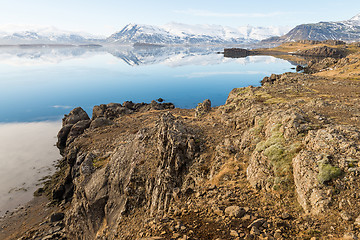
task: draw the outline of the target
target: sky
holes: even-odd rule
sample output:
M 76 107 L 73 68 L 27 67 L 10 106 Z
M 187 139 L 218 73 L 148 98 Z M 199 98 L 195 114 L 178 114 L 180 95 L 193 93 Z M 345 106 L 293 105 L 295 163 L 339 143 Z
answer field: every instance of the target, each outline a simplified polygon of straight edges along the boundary
M 306 23 L 313 23 L 321 21 L 337 21 L 346 20 L 360 13 L 360 0 L 316 0 L 291 1 L 287 0 L 249 0 L 245 1 L 239 0 L 183 0 L 179 1 L 163 0 L 85 0 L 0 0 L 0 29 L 5 26 L 26 24 L 44 26 L 52 26 L 65 30 L 86 32 L 99 35 L 107 36 L 122 29 L 128 23 L 148 24 L 161 26 L 167 23 L 174 22 L 190 24 L 212 24 L 236 27 L 245 25 L 260 26 L 289 26 L 294 27 L 299 24 Z

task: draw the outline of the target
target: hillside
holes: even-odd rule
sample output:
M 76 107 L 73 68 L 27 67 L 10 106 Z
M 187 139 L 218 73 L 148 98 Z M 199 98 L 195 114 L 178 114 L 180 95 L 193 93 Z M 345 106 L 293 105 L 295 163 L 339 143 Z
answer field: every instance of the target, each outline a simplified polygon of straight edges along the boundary
M 360 205 L 359 201 L 360 173 L 360 109 L 360 76 L 358 72 L 360 47 L 356 45 L 346 45 L 348 51 L 344 57 L 309 60 L 309 67 L 314 74 L 286 73 L 265 78 L 261 87 L 238 88 L 231 91 L 225 105 L 211 109 L 211 102 L 206 100 L 195 109 L 178 109 L 166 103 L 135 104 L 131 102 L 94 106 L 91 120 L 80 107 L 73 110 L 63 118 L 63 126 L 58 135 L 58 146 L 63 157 L 59 164 L 59 170 L 42 190 L 53 201 L 54 209 L 49 204 L 43 208 L 50 212 L 48 217 L 30 221 L 38 212 L 32 207 L 20 209 L 0 222 L 0 239 L 123 239 L 306 239 L 356 239 L 360 232 Z M 318 46 L 300 43 L 280 45 L 276 50 L 280 52 L 303 50 L 316 53 L 316 47 L 334 47 L 323 43 Z M 11 221 L 19 221 L 21 228 L 15 228 Z

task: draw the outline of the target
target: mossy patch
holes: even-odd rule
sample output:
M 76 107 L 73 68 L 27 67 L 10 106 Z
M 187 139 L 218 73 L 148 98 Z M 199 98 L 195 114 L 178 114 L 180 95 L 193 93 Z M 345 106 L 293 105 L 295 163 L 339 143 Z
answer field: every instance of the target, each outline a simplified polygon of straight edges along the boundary
M 99 169 L 104 167 L 109 162 L 110 158 L 108 157 L 104 158 L 97 158 L 93 160 L 93 165 L 95 169 Z
M 284 189 L 288 189 L 291 185 L 292 179 L 292 159 L 301 149 L 303 145 L 299 142 L 295 142 L 290 145 L 287 145 L 282 132 L 280 130 L 282 124 L 275 124 L 271 130 L 269 138 L 267 140 L 259 142 L 256 147 L 255 151 L 262 152 L 269 159 L 274 173 L 273 186 L 274 190 Z
M 327 182 L 337 178 L 342 175 L 342 172 L 340 168 L 331 165 L 331 164 L 324 161 L 321 161 L 318 163 L 319 171 L 317 178 L 319 182 L 323 184 Z

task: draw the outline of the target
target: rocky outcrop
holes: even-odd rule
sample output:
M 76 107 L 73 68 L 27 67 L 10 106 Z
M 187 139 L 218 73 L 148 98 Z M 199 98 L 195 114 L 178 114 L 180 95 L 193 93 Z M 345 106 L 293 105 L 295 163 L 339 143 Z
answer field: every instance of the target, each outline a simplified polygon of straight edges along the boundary
M 58 140 L 57 142 L 57 146 L 60 150 L 60 152 L 63 156 L 64 150 L 67 144 L 68 144 L 72 141 L 79 135 L 88 127 L 90 123 L 90 119 L 86 112 L 80 107 L 73 109 L 69 114 L 64 116 L 62 120 L 62 127 L 57 136 Z
M 296 190 L 299 202 L 305 211 L 316 214 L 324 212 L 329 210 L 329 205 L 332 201 L 333 193 L 333 189 L 345 187 L 336 186 L 340 183 L 335 182 L 334 186 L 327 185 L 327 183 L 338 178 L 344 173 L 359 172 L 360 169 L 357 167 L 360 154 L 359 147 L 356 143 L 360 138 L 360 132 L 352 128 L 341 126 L 336 127 L 328 127 L 323 129 L 310 131 L 308 135 L 303 142 L 305 147 L 293 161 L 294 178 Z
M 125 221 L 126 216 L 130 216 L 140 209 L 149 209 L 145 214 L 152 216 L 157 215 L 161 216 L 167 212 L 171 202 L 181 195 L 192 192 L 194 187 L 194 180 L 188 175 L 188 168 L 192 163 L 198 150 L 194 140 L 194 136 L 186 126 L 169 113 L 164 113 L 153 129 L 144 128 L 131 135 L 126 136 L 114 151 L 107 156 L 103 156 L 96 153 L 88 152 L 78 149 L 69 149 L 65 158 L 71 170 L 71 181 L 74 187 L 74 191 L 70 210 L 67 215 L 66 221 L 70 235 L 75 239 L 93 239 L 99 231 L 105 231 L 109 234 Z M 105 167 L 97 169 L 100 161 L 107 161 Z
M 225 48 L 224 51 L 224 57 L 237 58 L 247 57 L 248 56 L 253 55 L 252 52 L 246 49 L 238 48 Z
M 301 50 L 294 53 L 294 55 L 306 56 L 317 57 L 326 57 L 337 58 L 341 58 L 346 56 L 346 52 L 343 50 L 337 48 L 333 48 L 325 46 L 321 46 L 323 47 L 318 47 L 310 49 L 305 50 Z
M 93 120 L 100 117 L 106 118 L 111 120 L 127 114 L 129 114 L 137 112 L 144 112 L 152 110 L 159 110 L 172 109 L 176 107 L 171 103 L 159 103 L 153 100 L 150 104 L 144 103 L 134 103 L 131 101 L 127 101 L 122 104 L 116 103 L 102 104 L 93 108 L 93 112 L 92 117 Z

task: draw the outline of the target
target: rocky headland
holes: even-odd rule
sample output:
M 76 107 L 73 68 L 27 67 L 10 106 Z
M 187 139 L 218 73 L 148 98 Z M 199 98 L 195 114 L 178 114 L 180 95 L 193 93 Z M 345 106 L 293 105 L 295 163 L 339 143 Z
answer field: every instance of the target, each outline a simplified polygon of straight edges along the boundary
M 273 50 L 284 53 L 305 51 L 309 55 L 319 52 L 319 47 L 343 48 L 347 54 L 310 60 L 304 67 L 308 68 L 308 73 L 285 73 L 264 78 L 261 87 L 238 88 L 231 91 L 224 106 L 212 108 L 209 100 L 200 103 L 196 109 L 179 109 L 168 103 L 137 104 L 130 102 L 95 106 L 91 118 L 79 107 L 64 116 L 62 128 L 59 132 L 57 145 L 63 157 L 59 164 L 57 172 L 37 194 L 49 197 L 51 203 L 43 203 L 37 212 L 34 206 L 21 209 L 1 220 L 0 239 L 215 239 L 358 239 L 360 232 L 360 126 L 360 48 L 355 45 L 333 45 L 321 42 L 312 44 L 299 42 L 285 44 Z M 28 224 L 31 218 L 42 210 L 47 210 L 36 224 Z M 21 227 L 15 229 L 11 223 L 16 220 Z

